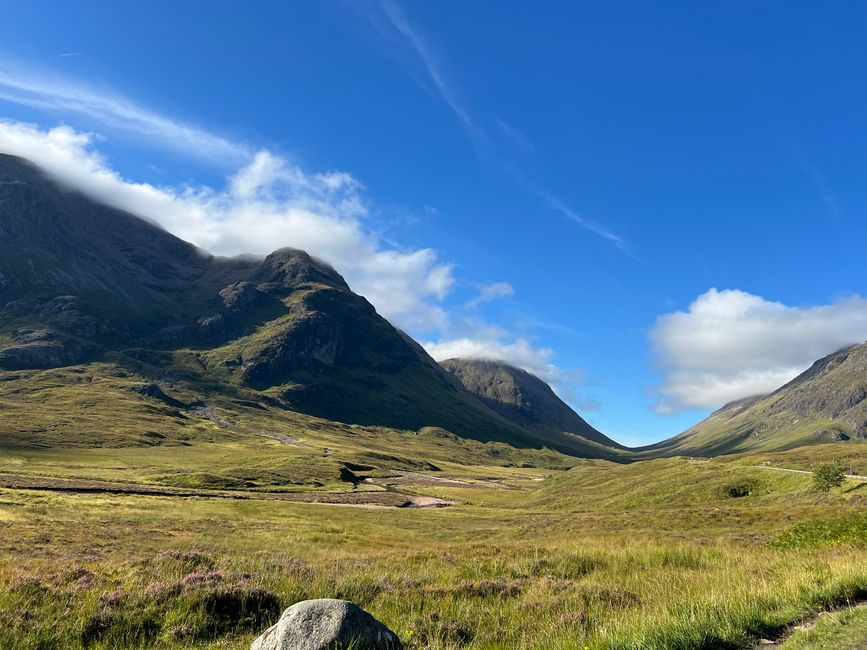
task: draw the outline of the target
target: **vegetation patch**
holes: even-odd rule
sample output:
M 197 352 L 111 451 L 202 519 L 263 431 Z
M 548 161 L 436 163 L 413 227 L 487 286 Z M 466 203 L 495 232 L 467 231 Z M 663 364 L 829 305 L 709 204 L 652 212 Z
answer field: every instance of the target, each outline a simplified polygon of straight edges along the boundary
M 867 548 L 867 514 L 861 513 L 844 517 L 829 519 L 821 519 L 799 523 L 777 536 L 771 543 L 777 547 L 790 549 L 799 548 L 815 548 L 839 545 L 849 545 L 861 548 Z
M 758 481 L 754 480 L 748 480 L 729 484 L 723 487 L 722 492 L 722 496 L 729 498 L 741 498 L 749 496 L 757 491 L 758 485 Z

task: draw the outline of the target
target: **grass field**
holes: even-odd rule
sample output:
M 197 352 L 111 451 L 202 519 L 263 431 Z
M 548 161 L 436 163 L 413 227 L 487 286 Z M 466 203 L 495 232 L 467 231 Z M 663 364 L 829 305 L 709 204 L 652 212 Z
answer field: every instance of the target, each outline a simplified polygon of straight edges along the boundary
M 409 648 L 697 649 L 754 647 L 760 638 L 777 639 L 817 612 L 856 602 L 867 596 L 867 485 L 852 480 L 826 494 L 814 492 L 810 476 L 768 471 L 762 465 L 803 469 L 837 458 L 862 475 L 867 467 L 867 444 L 847 443 L 713 459 L 667 458 L 622 464 L 462 439 L 437 428 L 416 432 L 334 423 L 249 401 L 247 394 L 210 394 L 180 383 L 161 397 L 122 367 L 108 365 L 30 374 L 0 383 L 0 648 L 244 648 L 292 602 L 315 597 L 350 598 L 392 627 Z M 863 614 L 843 611 L 820 618 L 809 638 L 867 638 Z M 433 496 L 450 507 L 414 508 L 394 506 L 430 504 Z M 803 643 L 799 631 L 786 644 Z
M 234 439 L 167 447 L 57 450 L 5 449 L 0 457 L 0 472 L 27 477 L 123 482 L 148 486 L 166 485 L 164 477 L 208 472 L 225 477 L 242 468 L 285 472 L 254 485 L 198 484 L 185 496 L 21 489 L 0 489 L 0 648 L 155 647 L 245 648 L 290 603 L 312 597 L 345 597 L 360 604 L 395 629 L 410 648 L 740 648 L 773 634 L 816 611 L 861 598 L 867 593 L 867 514 L 860 503 L 864 488 L 852 481 L 829 494 L 813 493 L 809 477 L 761 471 L 750 457 L 697 461 L 675 458 L 624 465 L 577 460 L 572 470 L 440 462 L 439 471 L 380 467 L 357 471 L 358 484 L 326 480 L 314 470 L 294 474 L 299 458 L 322 458 L 322 449 Z M 278 491 L 349 495 L 367 491 L 434 495 L 455 502 L 453 507 L 434 509 L 367 507 L 299 503 L 271 498 Z

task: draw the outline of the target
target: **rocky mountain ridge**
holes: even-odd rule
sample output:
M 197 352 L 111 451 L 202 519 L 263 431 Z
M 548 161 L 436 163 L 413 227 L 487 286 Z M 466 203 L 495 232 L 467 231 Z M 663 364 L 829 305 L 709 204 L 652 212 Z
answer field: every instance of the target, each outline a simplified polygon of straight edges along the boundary
M 300 250 L 283 248 L 262 259 L 249 257 L 227 258 L 211 256 L 137 216 L 111 208 L 56 183 L 27 161 L 11 156 L 0 156 L 0 370 L 51 368 L 113 359 L 119 354 L 216 393 L 235 386 L 286 408 L 334 421 L 412 430 L 435 426 L 468 438 L 503 441 L 521 447 L 550 447 L 570 454 L 599 454 L 597 447 L 571 435 L 540 436 L 496 413 L 435 363 L 421 347 L 382 318 L 365 298 L 353 293 L 338 271 Z
M 558 397 L 547 383 L 527 371 L 496 361 L 472 359 L 450 359 L 440 362 L 442 366 L 460 380 L 464 387 L 476 395 L 489 407 L 510 421 L 543 437 L 567 433 L 578 436 L 607 447 L 624 448 L 591 426 L 570 407 Z

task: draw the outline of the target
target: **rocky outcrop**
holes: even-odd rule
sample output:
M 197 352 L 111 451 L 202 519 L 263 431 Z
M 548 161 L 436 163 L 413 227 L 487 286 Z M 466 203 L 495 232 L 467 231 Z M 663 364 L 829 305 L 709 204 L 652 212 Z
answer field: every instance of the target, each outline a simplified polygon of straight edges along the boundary
M 343 290 L 350 289 L 343 277 L 329 265 L 312 257 L 304 251 L 290 248 L 282 248 L 267 256 L 262 262 L 252 278 L 259 286 L 259 290 L 266 291 L 283 288 L 296 288 L 303 284 L 320 284 Z
M 32 343 L 19 346 L 8 347 L 0 351 L 0 368 L 10 370 L 55 368 L 65 365 L 67 358 L 63 346 L 56 343 Z
M 250 650 L 330 650 L 334 648 L 352 648 L 356 650 L 399 650 L 403 647 L 397 635 L 371 615 L 349 601 L 333 599 L 317 599 L 299 602 L 285 610 L 278 622 L 253 642 Z
M 180 401 L 173 398 L 164 392 L 158 384 L 152 383 L 132 387 L 130 390 L 138 394 L 164 403 L 175 408 L 185 409 L 188 405 Z
M 246 381 L 252 385 L 278 383 L 287 373 L 299 368 L 322 365 L 329 366 L 334 364 L 344 345 L 344 338 L 339 324 L 330 316 L 324 313 L 299 309 L 288 322 L 284 323 L 281 331 L 270 338 L 260 347 L 246 354 L 242 361 L 242 370 Z
M 48 329 L 24 329 L 13 332 L 13 339 L 18 345 L 11 346 L 0 350 L 0 369 L 13 370 L 54 368 L 77 363 L 83 360 L 94 351 L 93 346 L 70 338 Z
M 219 295 L 222 300 L 224 308 L 231 311 L 239 311 L 250 306 L 256 302 L 262 295 L 255 284 L 247 281 L 234 283 L 220 290 Z

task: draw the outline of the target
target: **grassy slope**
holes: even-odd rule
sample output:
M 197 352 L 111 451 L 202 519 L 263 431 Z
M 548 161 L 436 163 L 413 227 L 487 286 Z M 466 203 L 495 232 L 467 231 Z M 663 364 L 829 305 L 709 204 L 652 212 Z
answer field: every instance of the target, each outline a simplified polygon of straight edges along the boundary
M 174 377 L 161 386 L 171 403 L 136 392 L 153 378 L 139 371 L 141 363 L 122 357 L 122 363 L 98 363 L 52 370 L 0 372 L 0 447 L 7 450 L 3 457 L 81 458 L 80 465 L 100 474 L 93 477 L 127 481 L 142 478 L 126 461 L 134 462 L 136 467 L 153 467 L 153 475 L 166 468 L 177 473 L 210 471 L 216 475 L 232 465 L 281 472 L 288 484 L 302 484 L 291 477 L 294 471 L 302 476 L 318 467 L 320 481 L 337 474 L 345 462 L 401 469 L 427 466 L 416 459 L 438 464 L 493 465 L 533 464 L 542 467 L 567 467 L 575 460 L 549 450 L 520 450 L 499 442 L 484 443 L 458 437 L 442 429 L 426 428 L 416 432 L 381 427 L 340 424 L 270 405 L 258 393 L 239 386 L 214 392 Z M 99 473 L 102 465 L 116 465 L 114 473 Z M 195 445 L 195 453 L 182 453 L 190 445 Z M 380 452 L 381 458 L 371 459 L 370 452 Z M 73 456 L 68 455 L 71 448 L 78 449 Z
M 637 450 L 638 457 L 651 457 L 663 455 L 686 455 L 707 456 L 755 451 L 778 451 L 843 440 L 862 440 L 867 438 L 867 344 L 848 347 L 818 360 L 806 371 L 770 395 L 745 399 L 725 406 L 701 422 L 671 439 Z
M 796 468 L 798 456 L 789 453 L 733 456 L 707 460 L 696 460 L 684 458 L 666 458 L 621 465 L 599 461 L 580 461 L 575 468 L 559 476 L 539 491 L 539 502 L 552 508 L 607 509 L 660 507 L 677 507 L 717 501 L 721 503 L 743 507 L 758 505 L 791 505 L 796 495 L 800 503 L 831 504 L 828 496 L 813 493 L 811 476 L 771 471 L 756 466 L 765 460 L 781 467 Z M 867 494 L 867 484 L 854 480 L 848 482 L 837 498 L 843 500 Z M 852 465 L 859 468 L 867 458 L 867 444 L 853 445 L 849 448 Z M 837 459 L 834 448 L 829 447 L 825 460 Z M 813 457 L 810 467 L 824 459 Z
M 12 648 L 88 647 L 245 648 L 283 605 L 308 597 L 337 596 L 356 600 L 398 631 L 410 648 L 708 648 L 731 647 L 806 616 L 816 608 L 867 590 L 867 545 L 859 536 L 835 536 L 837 528 L 822 525 L 817 536 L 800 529 L 818 520 L 861 521 L 865 515 L 852 497 L 864 491 L 852 483 L 825 496 L 811 492 L 809 478 L 754 469 L 755 456 L 700 462 L 671 458 L 624 466 L 602 461 L 580 461 L 568 471 L 554 454 L 525 469 L 506 459 L 508 448 L 457 439 L 441 431 L 405 432 L 336 425 L 310 418 L 285 422 L 269 411 L 257 418 L 252 410 L 232 426 L 214 426 L 208 438 L 151 447 L 2 450 L 0 472 L 148 482 L 203 472 L 234 477 L 238 470 L 259 470 L 267 489 L 353 490 L 309 468 L 343 459 L 381 465 L 366 474 L 378 475 L 405 462 L 434 462 L 442 471 L 424 473 L 469 481 L 469 485 L 409 484 L 407 490 L 453 498 L 459 505 L 441 510 L 365 509 L 267 501 L 57 493 L 0 489 L 0 646 Z M 310 448 L 279 444 L 256 433 L 264 425 L 303 439 Z M 750 495 L 732 499 L 726 491 L 731 485 L 751 487 Z M 766 457 L 784 464 L 788 455 Z
M 830 444 L 830 439 L 813 436 L 814 432 L 827 429 L 848 432 L 848 427 L 835 420 L 819 416 L 798 418 L 786 413 L 769 413 L 774 403 L 762 401 L 742 413 L 732 416 L 726 413 L 714 414 L 678 436 L 648 448 L 637 450 L 639 457 L 651 457 L 663 455 L 683 455 L 706 456 L 764 451 L 779 451 L 813 445 Z

